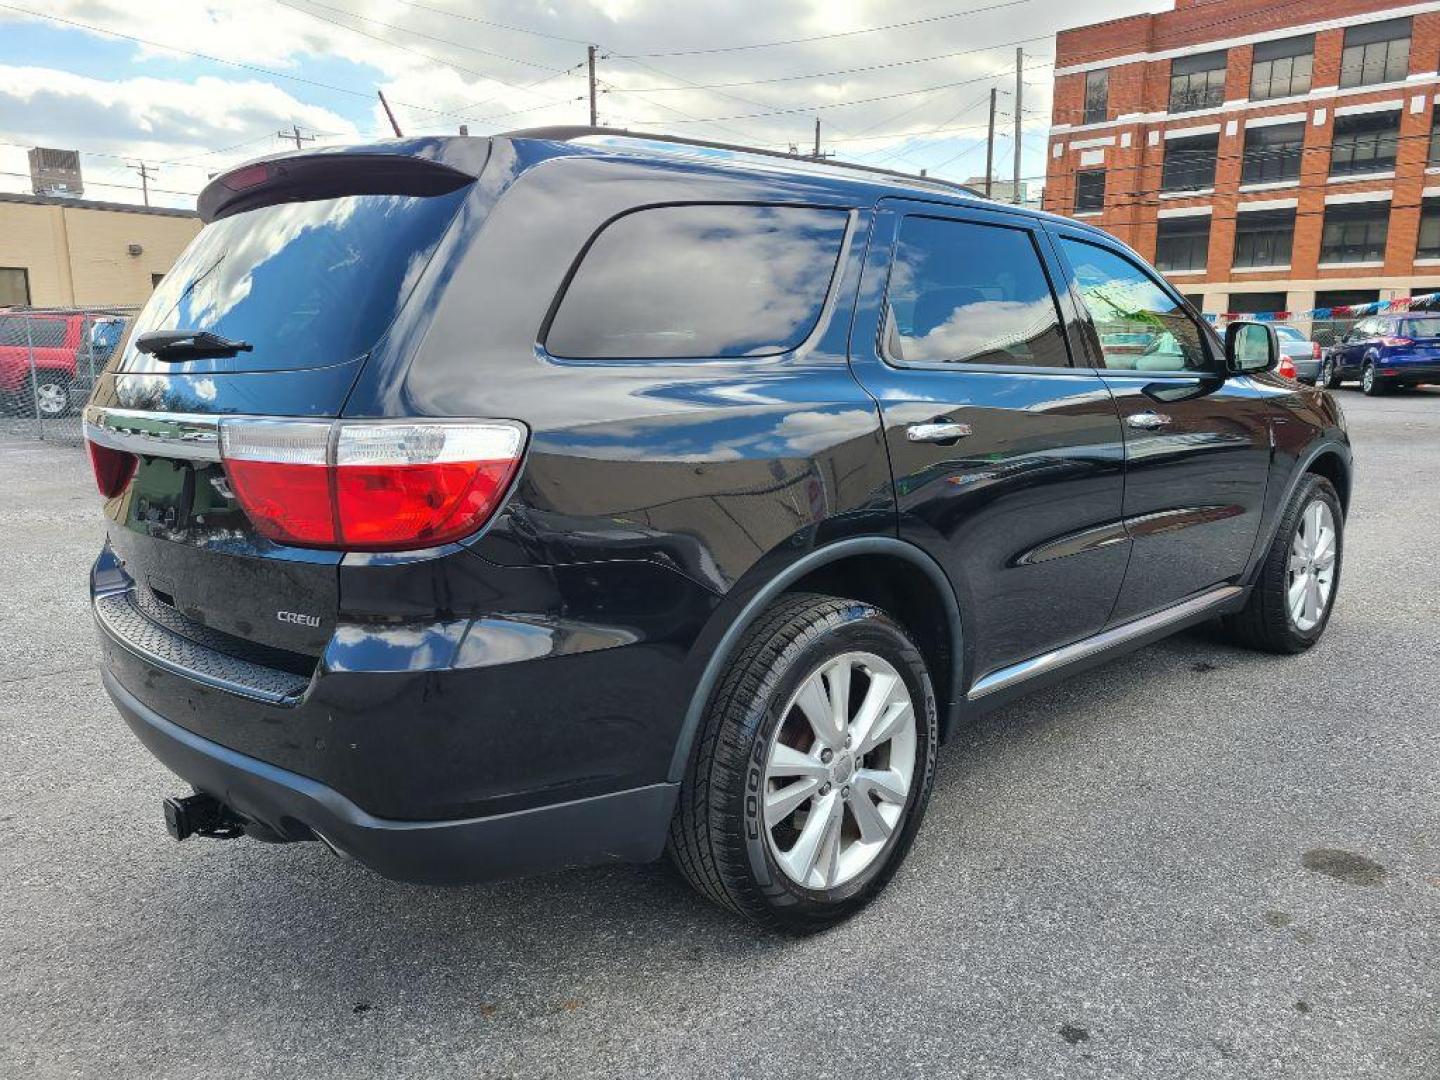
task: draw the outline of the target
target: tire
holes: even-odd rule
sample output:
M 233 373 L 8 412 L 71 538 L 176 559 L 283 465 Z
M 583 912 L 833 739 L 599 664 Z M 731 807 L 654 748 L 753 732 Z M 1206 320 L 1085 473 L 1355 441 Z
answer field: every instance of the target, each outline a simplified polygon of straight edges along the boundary
M 55 372 L 39 372 L 36 376 L 34 386 L 34 412 L 44 419 L 58 419 L 70 414 L 72 410 L 70 395 L 71 380 L 69 376 Z
M 1332 357 L 1326 357 L 1323 361 L 1317 377 L 1317 386 L 1327 390 L 1332 390 L 1341 386 L 1337 368 Z
M 1330 618 L 1340 582 L 1344 547 L 1344 518 L 1338 497 L 1330 481 L 1315 474 L 1305 475 L 1283 517 L 1244 609 L 1224 620 L 1225 631 L 1237 643 L 1263 651 L 1285 654 L 1299 653 L 1313 646 L 1322 636 Z M 1324 508 L 1333 527 L 1329 581 L 1315 621 L 1298 617 L 1291 603 L 1291 562 L 1302 527 L 1313 535 L 1315 519 L 1310 516 L 1317 505 Z
M 903 628 L 883 611 L 860 601 L 803 593 L 784 596 L 747 631 L 712 695 L 689 762 L 667 847 L 673 863 L 702 895 L 771 929 L 806 934 L 832 926 L 857 912 L 884 888 L 907 854 L 922 821 L 933 785 L 938 728 L 935 698 L 925 661 Z M 864 750 L 863 724 L 852 725 L 843 741 L 837 727 L 826 744 L 799 701 L 829 706 L 832 683 L 822 673 L 848 671 L 845 717 L 862 719 L 864 701 L 891 688 L 883 715 L 899 718 L 873 750 Z M 805 791 L 813 792 L 786 812 L 784 804 Z M 910 771 L 901 800 L 897 796 L 907 761 Z M 867 842 L 860 819 L 864 818 L 872 836 Z M 818 686 L 820 699 L 807 695 Z
M 1367 361 L 1362 372 L 1361 386 L 1364 393 L 1368 396 L 1380 396 L 1388 392 L 1388 384 L 1375 372 L 1375 365 L 1373 361 Z

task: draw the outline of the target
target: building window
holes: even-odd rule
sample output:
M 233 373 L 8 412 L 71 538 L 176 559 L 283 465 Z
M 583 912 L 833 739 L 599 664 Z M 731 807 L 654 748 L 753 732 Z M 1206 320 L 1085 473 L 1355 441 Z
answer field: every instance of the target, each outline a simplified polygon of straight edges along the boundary
M 1278 267 L 1290 264 L 1296 213 L 1294 209 L 1268 211 L 1251 211 L 1237 214 L 1232 266 L 1237 268 Z
M 1283 292 L 1234 293 L 1229 296 L 1226 308 L 1227 313 L 1242 314 L 1254 314 L 1278 312 L 1287 310 L 1287 294 Z
M 1412 19 L 1405 17 L 1350 27 L 1346 30 L 1342 55 L 1339 87 L 1344 88 L 1381 83 L 1403 81 L 1408 74 Z
M 165 276 L 163 273 L 152 273 L 151 275 L 152 291 L 160 286 Z
M 1440 109 L 1435 109 L 1432 116 L 1432 124 L 1429 143 L 1427 165 L 1432 166 L 1440 166 Z
M 27 306 L 31 303 L 27 269 L 23 268 L 0 267 L 0 307 Z
M 1250 95 L 1251 101 L 1305 94 L 1311 89 L 1314 41 L 1314 34 L 1258 43 L 1254 46 Z
M 1211 216 L 1209 214 L 1159 219 L 1156 252 L 1154 266 L 1163 272 L 1204 271 L 1207 266 Z
M 1400 113 L 1397 109 L 1381 112 L 1342 116 L 1335 119 L 1332 141 L 1331 176 L 1340 176 L 1392 171 L 1395 167 L 1399 130 Z
M 1169 139 L 1165 143 L 1161 187 L 1165 192 L 1196 190 L 1213 187 L 1218 149 L 1218 134 Z
M 1306 124 L 1303 120 L 1297 123 L 1246 128 L 1241 178 L 1243 183 L 1262 183 L 1292 181 L 1299 179 Z
M 1092 170 L 1076 172 L 1075 213 L 1099 212 L 1103 210 L 1105 198 L 1105 170 Z
M 1225 50 L 1197 55 L 1177 58 L 1171 64 L 1169 111 L 1175 113 L 1218 107 L 1224 103 L 1227 54 Z
M 1084 108 L 1084 124 L 1105 122 L 1108 118 L 1109 69 L 1086 72 Z
M 1325 208 L 1320 257 L 1320 263 L 1341 263 L 1378 262 L 1384 259 L 1390 207 L 1388 200 L 1362 203 L 1329 205 Z
M 1433 259 L 1440 259 L 1440 198 L 1423 198 L 1420 222 L 1416 258 Z

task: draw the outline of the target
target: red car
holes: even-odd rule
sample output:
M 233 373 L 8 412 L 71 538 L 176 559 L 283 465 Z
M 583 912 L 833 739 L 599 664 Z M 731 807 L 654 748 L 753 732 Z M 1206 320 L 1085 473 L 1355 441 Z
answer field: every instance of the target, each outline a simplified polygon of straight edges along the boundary
M 123 335 L 125 319 L 88 313 L 0 312 L 0 399 L 11 413 L 54 418 L 66 415 L 82 401 L 99 370 L 111 356 Z M 35 368 L 32 376 L 31 357 Z

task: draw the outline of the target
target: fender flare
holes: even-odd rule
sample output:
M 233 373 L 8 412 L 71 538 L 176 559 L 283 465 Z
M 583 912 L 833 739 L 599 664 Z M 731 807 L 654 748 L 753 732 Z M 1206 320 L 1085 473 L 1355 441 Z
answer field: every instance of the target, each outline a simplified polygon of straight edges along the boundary
M 765 583 L 745 604 L 727 628 L 712 653 L 690 698 L 672 756 L 667 779 L 677 782 L 683 780 L 694 738 L 698 732 L 709 699 L 740 639 L 749 627 L 774 600 L 792 584 L 813 571 L 835 561 L 858 555 L 888 555 L 905 560 L 924 572 L 936 589 L 946 609 L 954 659 L 949 701 L 952 708 L 963 699 L 963 642 L 960 609 L 953 587 L 939 564 L 919 547 L 892 537 L 868 536 L 841 540 L 810 552 L 791 563 Z
M 1288 480 L 1282 497 L 1276 505 L 1274 520 L 1266 529 L 1263 544 L 1259 544 L 1252 556 L 1253 563 L 1243 580 L 1252 585 L 1265 562 L 1266 556 L 1273 544 L 1286 510 L 1304 476 L 1309 473 L 1311 465 L 1323 455 L 1333 453 L 1341 459 L 1350 480 L 1353 485 L 1353 453 L 1347 445 L 1338 441 L 1327 439 L 1310 448 L 1302 458 L 1298 459 Z M 1346 509 L 1348 515 L 1348 501 Z

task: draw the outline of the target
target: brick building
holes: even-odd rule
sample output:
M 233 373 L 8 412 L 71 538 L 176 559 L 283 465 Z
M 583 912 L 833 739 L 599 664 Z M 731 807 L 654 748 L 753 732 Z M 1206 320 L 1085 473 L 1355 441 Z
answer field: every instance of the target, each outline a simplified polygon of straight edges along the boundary
M 1440 4 L 1368 0 L 1176 0 L 1175 9 L 1076 28 L 1057 35 L 1053 118 L 1049 146 L 1044 208 L 1096 223 L 1137 248 L 1206 313 L 1288 311 L 1362 303 L 1440 289 L 1440 14 Z

